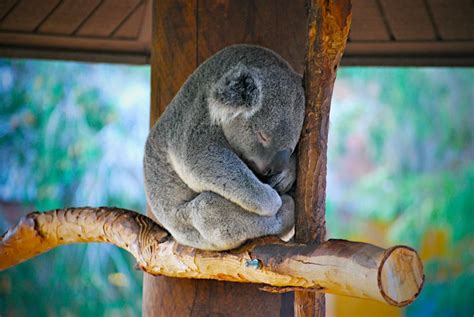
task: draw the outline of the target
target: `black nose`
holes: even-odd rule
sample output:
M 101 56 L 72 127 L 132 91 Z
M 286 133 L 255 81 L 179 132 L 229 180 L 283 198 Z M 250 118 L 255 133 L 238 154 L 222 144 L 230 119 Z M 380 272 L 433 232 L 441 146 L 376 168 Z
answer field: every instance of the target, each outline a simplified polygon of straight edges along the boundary
M 271 165 L 269 174 L 276 174 L 282 171 L 286 168 L 289 163 L 289 158 L 290 160 L 291 153 L 289 149 L 284 149 L 278 151 L 273 158 Z

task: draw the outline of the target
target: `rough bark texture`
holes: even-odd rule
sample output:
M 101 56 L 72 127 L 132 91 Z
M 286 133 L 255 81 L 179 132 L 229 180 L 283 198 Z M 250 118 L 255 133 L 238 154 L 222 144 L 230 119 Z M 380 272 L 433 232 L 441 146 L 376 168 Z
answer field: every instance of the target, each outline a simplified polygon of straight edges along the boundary
M 304 79 L 306 98 L 306 107 L 305 120 L 299 145 L 298 158 L 299 156 L 296 196 L 296 208 L 297 212 L 295 241 L 308 244 L 318 244 L 324 242 L 326 233 L 325 222 L 325 199 L 326 177 L 327 149 L 329 118 L 331 99 L 337 69 L 344 50 L 350 29 L 351 17 L 351 7 L 350 0 L 309 0 L 306 63 Z M 323 294 L 316 294 L 300 291 L 296 291 L 294 304 L 295 316 L 325 316 L 325 299 Z
M 184 278 L 207 279 L 248 283 L 266 284 L 276 287 L 284 287 L 283 291 L 306 288 L 319 291 L 376 300 L 397 306 L 403 306 L 412 302 L 420 291 L 423 281 L 423 269 L 420 259 L 414 250 L 403 246 L 397 246 L 386 250 L 369 244 L 339 240 L 330 240 L 320 245 L 286 244 L 275 238 L 269 237 L 253 241 L 239 249 L 227 252 L 217 252 L 203 251 L 178 245 L 171 236 L 148 217 L 127 210 L 107 207 L 95 208 L 86 207 L 57 210 L 44 213 L 32 213 L 22 218 L 17 226 L 13 227 L 3 235 L 0 241 L 0 271 L 61 245 L 82 242 L 104 242 L 111 243 L 128 251 L 135 257 L 139 268 L 150 274 Z M 178 297 L 167 300 L 179 300 L 179 294 L 174 294 Z M 230 292 L 229 297 L 236 296 Z

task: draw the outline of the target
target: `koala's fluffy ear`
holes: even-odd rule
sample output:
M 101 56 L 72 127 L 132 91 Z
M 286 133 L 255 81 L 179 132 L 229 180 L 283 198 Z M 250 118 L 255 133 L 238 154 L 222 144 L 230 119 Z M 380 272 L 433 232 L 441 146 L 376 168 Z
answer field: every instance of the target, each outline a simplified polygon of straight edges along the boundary
M 239 63 L 218 80 L 212 88 L 209 98 L 209 109 L 211 120 L 215 123 L 224 123 L 229 121 L 241 114 L 249 117 L 259 109 L 261 104 L 261 83 L 257 71 Z

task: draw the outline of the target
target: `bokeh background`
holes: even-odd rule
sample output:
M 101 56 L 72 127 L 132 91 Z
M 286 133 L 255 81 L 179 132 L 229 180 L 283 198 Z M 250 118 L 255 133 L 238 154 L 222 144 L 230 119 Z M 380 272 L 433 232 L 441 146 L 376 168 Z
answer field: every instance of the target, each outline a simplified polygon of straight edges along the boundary
M 329 236 L 369 242 L 379 245 L 407 244 L 418 249 L 425 264 L 426 280 L 423 292 L 415 303 L 402 310 L 373 302 L 328 295 L 328 316 L 474 316 L 474 268 L 474 70 L 466 68 L 396 68 L 342 67 L 338 74 L 332 106 L 328 157 L 327 218 Z M 46 210 L 68 206 L 103 205 L 117 206 L 145 212 L 145 198 L 143 190 L 142 157 L 149 121 L 149 67 L 26 60 L 0 59 L 0 231 L 4 231 L 26 213 L 33 210 Z M 0 316 L 137 316 L 141 314 L 142 273 L 134 269 L 133 259 L 125 252 L 112 246 L 91 244 L 62 247 L 0 273 Z

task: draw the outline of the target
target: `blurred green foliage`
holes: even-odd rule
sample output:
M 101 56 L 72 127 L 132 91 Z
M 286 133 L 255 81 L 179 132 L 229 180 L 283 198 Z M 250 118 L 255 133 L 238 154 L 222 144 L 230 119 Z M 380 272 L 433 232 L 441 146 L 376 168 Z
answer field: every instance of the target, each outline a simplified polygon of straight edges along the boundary
M 149 67 L 138 67 L 13 60 L 0 60 L 0 198 L 0 224 L 3 231 L 27 211 L 46 210 L 68 206 L 93 205 L 113 205 L 138 210 L 145 209 L 141 170 L 142 150 L 148 127 Z M 112 246 L 91 244 L 62 247 L 0 274 L 0 316 L 138 316 L 141 310 L 141 285 L 142 273 L 134 270 L 134 262 L 126 252 Z M 18 205 L 13 215 L 2 211 L 1 201 Z M 126 103 L 123 99 L 135 93 L 141 97 Z M 133 90 L 133 84 L 148 88 Z
M 388 227 L 386 239 L 390 243 L 408 244 L 427 254 L 424 249 L 435 249 L 434 253 L 426 256 L 426 283 L 420 298 L 405 310 L 409 316 L 472 316 L 474 312 L 472 297 L 474 290 L 474 231 L 473 226 L 474 192 L 474 70 L 455 68 L 347 68 L 340 71 L 336 87 L 329 141 L 329 177 L 336 180 L 328 186 L 328 223 L 331 234 L 338 237 L 361 236 L 369 223 L 381 223 Z M 446 237 L 446 247 L 434 240 L 432 233 L 439 231 Z M 346 169 L 339 168 L 348 165 Z
M 421 250 L 425 257 L 426 283 L 420 298 L 404 311 L 410 316 L 472 316 L 474 312 L 471 302 L 474 286 L 472 211 L 474 204 L 474 71 L 470 69 L 442 68 L 342 68 L 339 73 L 333 101 L 329 142 L 327 216 L 330 235 L 339 238 L 363 238 L 370 223 L 382 223 L 386 228 L 386 244 L 406 243 Z M 141 170 L 141 161 L 148 123 L 149 68 L 145 67 L 9 60 L 0 60 L 0 229 L 6 229 L 22 214 L 33 209 L 45 210 L 75 205 L 112 205 L 138 210 L 145 209 Z M 90 244 L 59 248 L 0 274 L 0 315 L 11 316 L 136 316 L 141 314 L 141 273 L 133 269 L 133 259 L 123 251 L 110 246 Z M 16 213 L 7 212 L 6 205 L 13 202 L 20 203 Z M 433 239 L 432 231 L 441 233 L 442 239 Z M 435 243 L 434 251 L 422 251 Z

